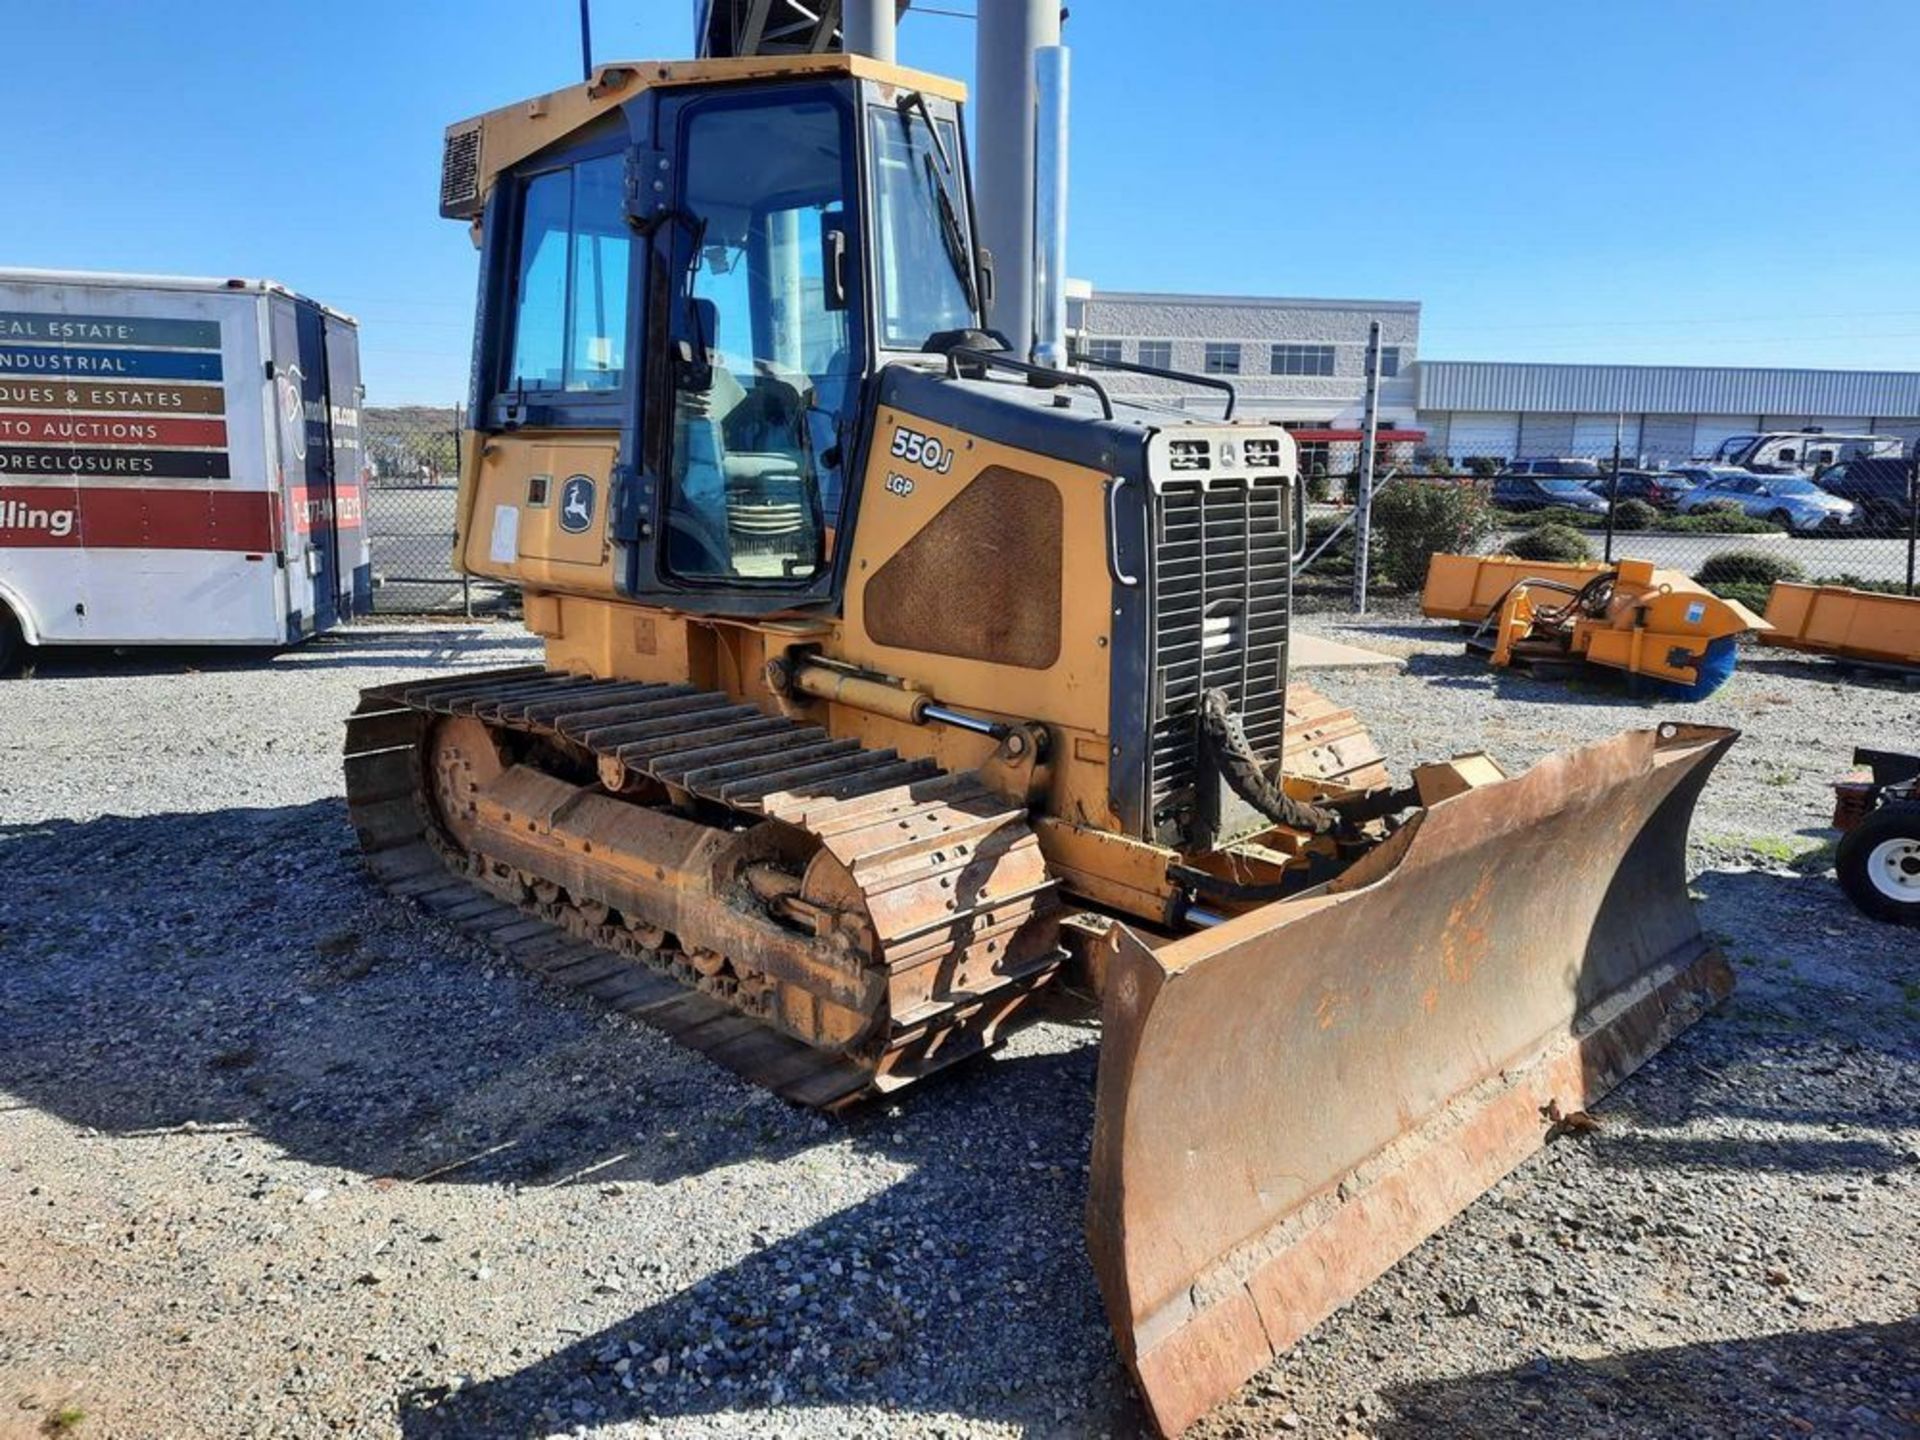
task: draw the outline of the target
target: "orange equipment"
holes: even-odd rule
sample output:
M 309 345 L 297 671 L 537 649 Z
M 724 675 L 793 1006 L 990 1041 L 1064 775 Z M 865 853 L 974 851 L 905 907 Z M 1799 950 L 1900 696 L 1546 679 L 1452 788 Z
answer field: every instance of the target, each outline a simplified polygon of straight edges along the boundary
M 1920 666 L 1920 596 L 1887 595 L 1841 587 L 1801 585 L 1782 581 L 1775 584 L 1769 595 L 1763 644 L 1899 666 Z
M 864 56 L 815 54 L 603 65 L 587 83 L 462 122 L 448 131 L 440 204 L 480 242 L 478 337 L 462 461 L 457 566 L 521 588 L 540 663 L 370 688 L 346 731 L 348 811 L 376 874 L 397 893 L 798 1104 L 839 1109 L 986 1051 L 1052 1002 L 1099 995 L 1106 1031 L 1089 1187 L 1089 1246 L 1119 1345 L 1161 1430 L 1177 1432 L 1458 1210 L 1661 1045 L 1731 981 L 1686 897 L 1686 820 L 1731 730 L 1668 726 L 1616 735 L 1505 778 L 1481 756 L 1424 768 L 1397 786 L 1358 719 L 1289 676 L 1291 586 L 1306 507 L 1296 442 L 1278 423 L 1131 405 L 1088 372 L 1028 360 L 988 328 L 989 272 L 974 238 L 960 85 Z
M 1697 701 L 1713 693 L 1733 672 L 1738 636 L 1752 630 L 1766 631 L 1767 623 L 1736 601 L 1718 596 L 1678 572 L 1657 569 L 1646 561 L 1623 560 L 1612 566 L 1545 566 L 1506 557 L 1435 555 L 1430 563 L 1425 614 L 1458 615 L 1462 596 L 1481 597 L 1499 582 L 1506 586 L 1485 612 L 1467 647 L 1502 669 L 1519 663 L 1535 669 L 1585 661 L 1653 682 L 1664 697 Z M 1573 571 L 1564 579 L 1537 572 Z

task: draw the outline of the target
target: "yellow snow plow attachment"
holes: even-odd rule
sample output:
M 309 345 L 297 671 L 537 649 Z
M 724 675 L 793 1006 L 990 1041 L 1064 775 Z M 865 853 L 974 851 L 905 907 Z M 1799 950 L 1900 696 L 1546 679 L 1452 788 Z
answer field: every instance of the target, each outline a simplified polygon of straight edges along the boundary
M 1731 974 L 1700 930 L 1686 892 L 1685 839 L 1696 796 L 1736 731 L 1666 724 L 1551 756 L 1526 773 L 1439 800 L 1325 889 L 1264 907 L 1155 950 L 1116 926 L 1107 975 L 1087 1234 L 1111 1321 L 1157 1427 L 1175 1435 L 1342 1305 L 1542 1144 L 1559 1118 L 1585 1109 L 1730 989 Z
M 1860 591 L 1843 587 L 1802 585 L 1783 581 L 1773 584 L 1765 612 L 1770 631 L 1761 635 L 1762 644 L 1836 655 L 1846 658 L 1902 666 L 1920 666 L 1920 596 L 1903 596 Z

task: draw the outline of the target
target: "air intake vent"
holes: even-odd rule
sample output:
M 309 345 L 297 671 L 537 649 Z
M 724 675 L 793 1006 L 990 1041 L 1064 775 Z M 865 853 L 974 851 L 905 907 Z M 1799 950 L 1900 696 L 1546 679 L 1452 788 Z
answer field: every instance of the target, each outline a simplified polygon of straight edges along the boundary
M 440 207 L 443 218 L 469 218 L 478 213 L 480 193 L 480 155 L 482 126 L 476 122 L 468 128 L 447 133 L 444 141 Z
M 1173 480 L 1159 490 L 1152 513 L 1152 631 L 1154 684 L 1148 790 L 1152 831 L 1163 843 L 1182 844 L 1194 821 L 1198 703 L 1204 689 L 1223 688 L 1244 720 L 1249 740 L 1264 761 L 1278 759 L 1284 742 L 1286 657 L 1290 585 L 1287 479 L 1275 475 L 1243 479 Z

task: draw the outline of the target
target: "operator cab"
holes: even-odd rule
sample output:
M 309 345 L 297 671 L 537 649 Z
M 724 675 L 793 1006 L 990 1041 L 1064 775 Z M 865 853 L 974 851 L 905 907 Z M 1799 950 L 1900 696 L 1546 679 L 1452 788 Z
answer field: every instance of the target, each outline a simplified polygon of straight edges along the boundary
M 956 86 L 858 58 L 827 57 L 602 67 L 592 83 L 534 103 L 553 138 L 494 170 L 481 225 L 483 274 L 470 427 L 488 433 L 618 430 L 607 537 L 628 550 L 620 589 L 631 597 L 711 611 L 785 609 L 830 595 L 838 535 L 847 524 L 865 381 L 891 360 L 925 355 L 931 341 L 982 327 L 982 279 L 974 243 Z M 495 155 L 530 128 L 515 108 L 449 131 L 450 161 L 456 136 L 478 125 Z

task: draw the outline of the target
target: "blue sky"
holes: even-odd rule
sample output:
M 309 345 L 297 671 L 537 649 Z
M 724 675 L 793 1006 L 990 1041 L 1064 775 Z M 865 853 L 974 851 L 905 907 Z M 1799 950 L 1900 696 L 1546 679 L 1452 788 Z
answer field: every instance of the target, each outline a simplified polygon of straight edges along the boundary
M 1514 0 L 1074 0 L 1067 32 L 1075 67 L 1071 272 L 1107 288 L 1420 299 L 1423 355 L 1445 358 L 1920 368 L 1920 159 L 1911 73 L 1920 49 L 1920 5 L 1910 0 L 1617 0 L 1593 5 Z M 462 227 L 436 217 L 439 134 L 448 121 L 573 81 L 579 62 L 574 0 L 332 0 L 324 5 L 231 0 L 2 0 L 9 140 L 0 149 L 0 264 L 274 277 L 360 315 L 371 402 L 453 402 L 464 388 L 474 257 Z M 596 49 L 602 58 L 678 56 L 689 52 L 692 0 L 596 0 Z M 903 61 L 968 77 L 972 21 L 923 12 L 902 25 Z M 993 0 L 921 0 L 937 10 L 966 11 Z M 1154 18 L 1172 12 L 1186 25 L 1170 34 Z

